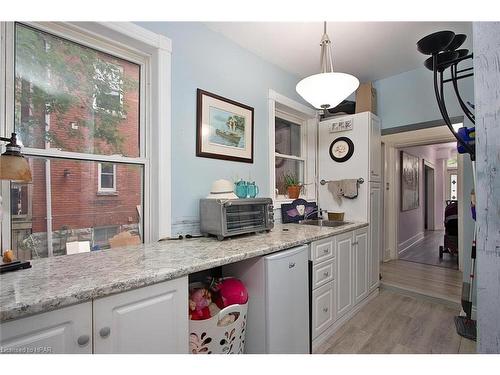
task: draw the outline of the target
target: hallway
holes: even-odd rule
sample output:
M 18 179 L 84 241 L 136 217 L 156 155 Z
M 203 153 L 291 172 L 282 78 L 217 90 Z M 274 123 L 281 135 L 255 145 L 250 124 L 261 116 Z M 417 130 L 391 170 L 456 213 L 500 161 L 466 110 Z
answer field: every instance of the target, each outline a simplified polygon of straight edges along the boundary
M 444 230 L 439 230 L 435 231 L 426 231 L 424 235 L 424 239 L 415 244 L 399 255 L 399 259 L 418 263 L 454 269 L 458 269 L 458 256 L 447 253 L 443 254 L 443 258 L 439 259 L 439 246 L 444 244 Z

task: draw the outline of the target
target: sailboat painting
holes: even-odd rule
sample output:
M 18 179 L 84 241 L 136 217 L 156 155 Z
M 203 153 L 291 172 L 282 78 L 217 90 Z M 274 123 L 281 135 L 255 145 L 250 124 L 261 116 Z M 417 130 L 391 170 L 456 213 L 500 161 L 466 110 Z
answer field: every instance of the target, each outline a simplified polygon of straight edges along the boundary
M 196 152 L 196 156 L 201 157 L 248 163 L 253 163 L 254 115 L 254 108 L 249 106 L 204 90 L 198 88 L 197 93 L 197 103 Z
M 221 145 L 240 148 L 245 148 L 245 118 L 236 114 L 214 107 L 210 107 L 210 111 L 209 122 L 210 128 L 209 142 Z

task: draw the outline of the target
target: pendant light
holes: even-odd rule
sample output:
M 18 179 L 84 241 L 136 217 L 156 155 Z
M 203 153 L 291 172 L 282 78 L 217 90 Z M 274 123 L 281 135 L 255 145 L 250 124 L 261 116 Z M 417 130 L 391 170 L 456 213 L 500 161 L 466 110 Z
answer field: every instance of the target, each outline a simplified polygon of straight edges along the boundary
M 32 178 L 28 161 L 24 157 L 21 152 L 21 148 L 17 143 L 17 138 L 15 133 L 12 133 L 11 138 L 7 138 L 1 137 L 0 140 L 8 143 L 6 146 L 6 150 L 0 157 L 0 180 L 9 180 L 23 182 L 31 182 Z
M 301 80 L 296 86 L 296 90 L 300 96 L 316 108 L 325 110 L 329 108 L 333 108 L 339 104 L 358 88 L 359 84 L 359 80 L 355 77 L 349 74 L 337 72 L 333 72 L 333 63 L 331 47 L 331 42 L 327 34 L 326 27 L 328 27 L 324 21 L 324 32 L 320 43 L 321 49 L 321 56 L 320 61 L 321 69 L 321 73 L 312 75 Z

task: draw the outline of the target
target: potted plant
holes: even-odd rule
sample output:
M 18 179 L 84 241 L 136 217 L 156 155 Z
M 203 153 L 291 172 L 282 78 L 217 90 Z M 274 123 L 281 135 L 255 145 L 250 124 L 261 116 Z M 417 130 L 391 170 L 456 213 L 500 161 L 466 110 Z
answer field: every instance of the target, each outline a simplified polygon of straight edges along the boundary
M 284 174 L 283 177 L 285 186 L 287 189 L 287 193 L 289 198 L 292 199 L 296 199 L 299 197 L 301 190 L 303 186 L 298 179 L 294 174 Z

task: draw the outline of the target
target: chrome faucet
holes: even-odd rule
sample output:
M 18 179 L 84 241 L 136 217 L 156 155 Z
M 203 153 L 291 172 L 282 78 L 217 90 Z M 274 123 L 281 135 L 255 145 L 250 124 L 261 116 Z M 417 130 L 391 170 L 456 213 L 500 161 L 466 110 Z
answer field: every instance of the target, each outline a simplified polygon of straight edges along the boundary
M 302 220 L 307 220 L 310 216 L 316 213 L 320 215 L 321 217 L 318 217 L 318 219 L 322 219 L 322 218 L 323 213 L 328 211 L 327 210 L 323 210 L 320 208 L 318 208 L 304 215 L 304 219 Z

